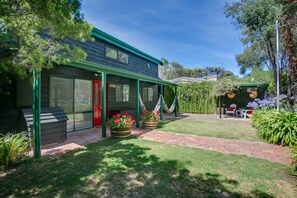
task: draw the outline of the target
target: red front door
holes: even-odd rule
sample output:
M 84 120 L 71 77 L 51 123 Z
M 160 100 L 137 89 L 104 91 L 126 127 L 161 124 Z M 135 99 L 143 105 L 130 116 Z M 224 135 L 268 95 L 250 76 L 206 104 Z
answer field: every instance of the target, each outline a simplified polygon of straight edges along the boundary
M 93 101 L 94 107 L 94 126 L 98 126 L 102 125 L 102 113 L 101 96 L 101 81 L 97 80 L 94 80 L 94 98 L 94 103 Z

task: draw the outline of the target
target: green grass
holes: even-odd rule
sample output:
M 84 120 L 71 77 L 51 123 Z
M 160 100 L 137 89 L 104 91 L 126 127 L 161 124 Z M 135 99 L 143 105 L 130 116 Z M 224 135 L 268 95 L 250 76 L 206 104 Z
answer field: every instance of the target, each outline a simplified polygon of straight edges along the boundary
M 144 140 L 131 138 L 126 140 L 119 140 L 111 139 L 89 145 L 86 150 L 76 150 L 59 157 L 46 157 L 36 160 L 30 160 L 6 174 L 0 174 L 0 198 L 9 196 L 16 197 L 220 197 L 224 196 L 239 197 L 294 197 L 293 181 L 288 174 L 286 166 L 258 159 L 242 156 L 221 154 L 217 152 L 152 142 Z
M 197 120 L 193 119 L 179 119 L 181 120 L 169 121 L 164 121 L 159 125 L 160 127 L 156 130 L 167 132 L 171 132 L 196 135 L 220 138 L 232 139 L 236 139 L 256 141 L 261 141 L 257 134 L 256 129 L 252 128 L 250 122 L 245 121 L 229 120 L 213 120 L 201 119 Z

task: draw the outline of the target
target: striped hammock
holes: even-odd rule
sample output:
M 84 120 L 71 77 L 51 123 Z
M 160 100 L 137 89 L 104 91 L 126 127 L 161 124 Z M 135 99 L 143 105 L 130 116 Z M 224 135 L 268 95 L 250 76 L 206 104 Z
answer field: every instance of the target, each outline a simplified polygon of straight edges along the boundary
M 174 99 L 174 100 L 170 108 L 168 108 L 168 107 L 163 97 L 162 96 L 163 104 L 163 109 L 168 113 L 173 113 L 173 112 L 175 109 L 177 99 L 176 95 Z M 139 97 L 140 107 L 141 108 L 143 112 L 147 111 L 147 108 L 146 108 L 140 95 L 139 93 Z M 161 103 L 161 96 L 160 96 L 156 105 L 153 111 L 154 112 L 158 111 L 159 109 L 160 111 Z

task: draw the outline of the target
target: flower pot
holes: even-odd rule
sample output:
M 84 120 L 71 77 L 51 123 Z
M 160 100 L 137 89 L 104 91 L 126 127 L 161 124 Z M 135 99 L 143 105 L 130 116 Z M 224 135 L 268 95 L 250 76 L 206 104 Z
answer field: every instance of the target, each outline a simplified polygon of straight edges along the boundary
M 131 129 L 129 128 L 124 128 L 122 129 L 113 129 L 109 130 L 111 131 L 111 137 L 118 138 L 125 138 L 130 136 L 131 134 Z
M 147 121 L 143 122 L 143 128 L 146 129 L 155 129 L 157 127 L 158 123 L 158 121 L 156 120 L 150 120 L 152 121 Z

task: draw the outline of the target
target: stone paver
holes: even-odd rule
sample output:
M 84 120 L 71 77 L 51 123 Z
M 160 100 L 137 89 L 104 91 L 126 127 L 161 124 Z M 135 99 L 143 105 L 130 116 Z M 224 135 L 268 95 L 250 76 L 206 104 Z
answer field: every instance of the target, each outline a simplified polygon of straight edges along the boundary
M 276 145 L 268 144 L 263 142 L 251 141 L 239 140 L 216 138 L 183 134 L 179 134 L 170 132 L 150 131 L 139 136 L 139 138 L 157 142 L 160 142 L 198 148 L 208 150 L 212 150 L 223 153 L 230 154 L 245 155 L 249 157 L 253 157 L 267 160 L 284 164 L 289 165 L 292 161 L 289 155 L 290 155 L 291 149 L 284 147 Z

